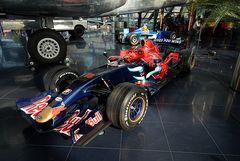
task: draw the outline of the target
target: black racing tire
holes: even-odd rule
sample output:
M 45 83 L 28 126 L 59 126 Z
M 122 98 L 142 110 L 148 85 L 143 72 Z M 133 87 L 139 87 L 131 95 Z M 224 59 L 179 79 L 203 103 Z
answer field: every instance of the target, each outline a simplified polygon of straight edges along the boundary
M 45 90 L 50 90 L 50 84 L 54 75 L 59 71 L 65 69 L 69 68 L 68 67 L 64 65 L 58 65 L 53 67 L 52 67 L 47 71 L 45 72 L 42 78 L 43 85 Z
M 141 123 L 146 113 L 148 106 L 148 99 L 146 91 L 141 87 L 133 84 L 125 82 L 118 85 L 117 85 L 109 96 L 107 102 L 106 110 L 107 116 L 109 120 L 115 127 L 120 128 L 126 130 L 130 130 L 134 128 Z M 135 108 L 136 109 L 131 108 L 136 102 L 134 101 L 140 101 L 141 106 L 136 117 L 137 118 L 133 118 L 132 114 L 134 114 L 134 110 L 138 110 Z
M 67 45 L 64 39 L 57 31 L 49 29 L 41 29 L 31 34 L 28 40 L 27 47 L 29 53 L 32 59 L 36 62 L 45 64 L 54 63 L 58 63 L 65 60 L 67 49 Z
M 34 75 L 33 73 L 34 77 L 34 82 L 37 88 L 41 91 L 46 91 L 45 86 L 44 78 L 46 74 L 51 68 L 50 66 L 38 66 L 40 67 L 35 67 L 34 70 Z
M 75 25 L 74 32 L 74 37 L 79 38 L 83 36 L 85 31 L 85 27 L 81 25 L 77 25 L 76 27 Z
M 64 89 L 76 80 L 79 76 L 78 72 L 75 71 L 75 70 L 68 68 L 64 68 L 62 69 L 61 69 L 53 75 L 52 80 L 51 80 L 49 85 L 49 89 L 53 90 L 57 93 L 61 93 Z
M 140 40 L 139 41 L 139 36 L 136 34 L 131 34 L 129 37 L 129 41 L 132 46 L 135 46 L 139 44 Z
M 174 40 L 178 37 L 177 36 L 175 32 L 171 32 L 169 36 L 170 39 Z
M 182 60 L 183 62 L 182 67 L 182 71 L 183 73 L 187 73 L 191 72 L 195 65 L 196 61 L 196 48 L 194 45 L 191 50 L 187 49 L 185 49 L 180 52 L 182 56 Z

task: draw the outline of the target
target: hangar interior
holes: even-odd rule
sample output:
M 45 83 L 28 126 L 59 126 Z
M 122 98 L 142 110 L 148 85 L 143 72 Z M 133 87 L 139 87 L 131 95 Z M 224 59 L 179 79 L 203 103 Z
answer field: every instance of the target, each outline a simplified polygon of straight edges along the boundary
M 82 37 L 74 37 L 69 30 L 61 32 L 67 43 L 67 58 L 61 63 L 76 70 L 80 75 L 107 63 L 107 60 L 103 53 L 106 52 L 108 56 L 119 55 L 120 51 L 128 49 L 133 45 L 117 41 L 120 32 L 131 32 L 143 26 L 147 26 L 149 30 L 159 31 L 167 29 L 176 33 L 177 37 L 183 40 L 189 49 L 195 47 L 196 61 L 195 66 L 189 74 L 180 74 L 161 89 L 154 95 L 148 98 L 148 109 L 145 117 L 139 126 L 129 131 L 124 130 L 111 126 L 103 130 L 92 140 L 88 144 L 83 146 L 78 143 L 73 144 L 69 138 L 64 137 L 59 133 L 51 132 L 41 133 L 16 110 L 16 101 L 22 98 L 31 97 L 43 91 L 41 82 L 43 70 L 50 69 L 57 64 L 45 64 L 37 63 L 30 58 L 27 48 L 28 30 L 15 30 L 4 29 L 4 23 L 9 20 L 0 19 L 1 24 L 0 45 L 0 134 L 0 161 L 71 161 L 75 160 L 82 161 L 133 161 L 240 161 L 240 155 L 240 134 L 240 58 L 239 54 L 240 44 L 239 18 L 224 18 L 215 26 L 213 21 L 207 25 L 204 23 L 213 8 L 194 8 L 195 4 L 191 4 L 172 7 L 167 7 L 146 11 L 110 16 L 86 18 L 86 29 Z M 15 22 L 10 21 L 10 25 Z

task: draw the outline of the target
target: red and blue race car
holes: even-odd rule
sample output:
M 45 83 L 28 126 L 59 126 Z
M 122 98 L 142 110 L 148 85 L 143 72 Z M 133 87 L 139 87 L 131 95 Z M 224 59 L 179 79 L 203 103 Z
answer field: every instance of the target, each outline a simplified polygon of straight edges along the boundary
M 116 31 L 116 39 L 121 43 L 125 43 L 130 44 L 134 46 L 139 44 L 140 40 L 145 39 L 145 37 L 146 37 L 151 40 L 162 39 L 168 39 L 173 40 L 178 39 L 176 33 L 172 31 L 163 30 L 161 31 L 156 32 L 152 30 L 149 30 L 147 26 L 144 26 L 130 33 L 128 28 L 124 28 L 122 32 L 120 31 Z
M 58 66 L 53 68 L 46 73 L 43 78 L 46 91 L 34 97 L 21 99 L 17 101 L 17 110 L 23 112 L 33 123 L 38 131 L 54 131 L 64 135 L 70 136 L 74 143 L 86 144 L 103 130 L 110 125 L 126 130 L 133 129 L 141 123 L 147 111 L 148 105 L 148 97 L 154 94 L 176 76 L 179 72 L 190 72 L 194 66 L 195 62 L 195 53 L 185 49 L 178 51 L 170 51 L 164 54 L 159 52 L 159 48 L 152 40 L 145 39 L 140 41 L 139 45 L 126 50 L 121 51 L 120 56 L 111 56 L 107 58 L 107 64 L 82 75 L 78 77 L 78 73 L 64 66 Z

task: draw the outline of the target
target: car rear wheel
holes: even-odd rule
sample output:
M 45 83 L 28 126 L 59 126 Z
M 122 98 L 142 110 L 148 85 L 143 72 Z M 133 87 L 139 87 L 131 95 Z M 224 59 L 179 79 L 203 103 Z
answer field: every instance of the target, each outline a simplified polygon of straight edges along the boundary
M 59 71 L 65 69 L 69 68 L 64 65 L 55 65 L 57 66 L 53 66 L 47 70 L 44 74 L 42 78 L 43 85 L 45 90 L 50 90 L 50 84 L 54 75 Z
M 45 90 L 53 90 L 58 93 L 62 92 L 63 90 L 75 80 L 79 77 L 79 74 L 74 70 L 70 68 L 62 66 L 58 66 L 51 70 L 49 70 L 49 72 L 45 74 L 45 78 L 44 79 L 45 83 L 44 84 Z
M 195 66 L 196 58 L 195 51 L 196 53 L 196 48 L 195 46 L 191 48 L 193 49 L 191 50 L 187 50 L 187 49 L 182 51 L 181 54 L 182 54 L 183 62 L 182 72 L 184 73 L 188 73 L 191 72 L 191 71 L 194 67 Z
M 169 37 L 170 37 L 170 39 L 174 40 L 178 37 L 177 36 L 175 32 L 172 32 Z
M 135 46 L 139 44 L 139 38 L 137 34 L 133 34 L 129 36 L 129 40 L 131 45 Z
M 118 128 L 121 128 L 125 130 L 129 130 L 134 128 L 139 124 L 140 124 L 144 117 L 146 113 L 148 105 L 148 100 L 146 92 L 143 88 L 138 86 L 131 83 L 122 83 L 117 86 L 114 89 L 108 98 L 107 103 L 106 111 L 108 118 L 113 125 Z

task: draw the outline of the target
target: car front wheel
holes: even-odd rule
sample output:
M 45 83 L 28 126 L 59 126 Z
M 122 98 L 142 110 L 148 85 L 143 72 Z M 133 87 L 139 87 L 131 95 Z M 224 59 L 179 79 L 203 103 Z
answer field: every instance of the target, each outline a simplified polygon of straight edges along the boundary
M 125 130 L 129 130 L 134 128 L 141 123 L 146 113 L 148 106 L 148 98 L 146 92 L 143 88 L 131 83 L 122 83 L 117 86 L 116 86 L 108 98 L 106 111 L 107 113 L 108 118 L 112 124 L 116 127 L 121 128 Z

